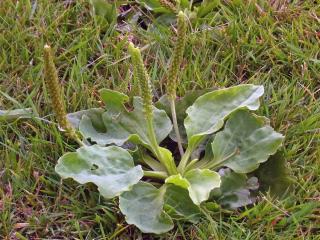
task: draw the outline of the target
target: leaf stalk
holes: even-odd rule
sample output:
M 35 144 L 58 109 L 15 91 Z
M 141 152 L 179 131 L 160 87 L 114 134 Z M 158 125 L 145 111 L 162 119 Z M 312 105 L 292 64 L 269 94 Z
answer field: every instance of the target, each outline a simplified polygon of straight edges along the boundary
M 193 151 L 193 149 L 192 148 L 188 146 L 183 156 L 182 157 L 180 162 L 178 166 L 178 173 L 179 171 L 182 175 L 183 174 L 187 164 L 191 155 Z
M 144 175 L 144 177 L 147 177 L 152 178 L 165 180 L 168 176 L 169 175 L 165 172 L 159 171 L 143 171 Z
M 184 149 L 183 149 L 181 137 L 177 121 L 177 118 L 175 106 L 175 101 L 174 99 L 170 99 L 170 104 L 172 116 L 173 126 L 176 136 L 179 150 L 180 156 L 183 156 L 184 154 Z

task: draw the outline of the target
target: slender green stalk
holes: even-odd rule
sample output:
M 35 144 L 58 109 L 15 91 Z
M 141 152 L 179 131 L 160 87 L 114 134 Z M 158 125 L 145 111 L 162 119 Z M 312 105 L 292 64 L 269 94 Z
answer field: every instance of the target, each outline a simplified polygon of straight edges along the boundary
M 139 157 L 140 161 L 152 169 L 152 170 L 157 171 L 166 171 L 166 168 L 158 161 L 154 159 L 149 155 L 144 153 L 140 153 L 142 154 L 139 154 Z
M 182 157 L 177 169 L 179 173 L 183 174 L 187 166 L 189 160 L 192 153 L 199 145 L 205 138 L 205 136 L 203 136 L 200 138 L 195 142 L 191 145 L 188 145 L 188 146 L 183 156 Z
M 183 173 L 191 155 L 193 151 L 193 149 L 191 149 L 188 145 L 188 149 L 187 147 L 186 151 L 182 157 L 180 162 L 178 166 L 178 173 L 179 171 L 182 175 Z
M 161 163 L 166 166 L 166 167 L 169 172 L 169 167 L 166 165 L 164 161 L 162 161 L 162 157 L 160 152 L 159 145 L 158 145 L 154 131 L 153 122 L 149 120 L 147 120 L 147 131 L 151 142 L 151 146 L 153 150 L 153 152 Z
M 178 145 L 180 156 L 183 156 L 184 154 L 184 149 L 183 149 L 181 137 L 177 121 L 176 111 L 175 106 L 175 101 L 174 99 L 170 99 L 170 106 L 172 115 L 173 125 L 174 130 L 176 135 Z
M 163 166 L 165 166 L 165 167 L 170 175 L 173 175 L 177 173 L 177 170 L 174 162 L 164 156 L 165 155 L 161 153 L 160 148 L 157 142 L 154 131 L 153 124 L 151 121 L 147 121 L 147 126 L 149 137 L 151 141 L 151 146 L 153 150 L 154 155 L 155 155 Z
M 185 166 L 185 171 L 188 171 L 194 168 L 195 164 L 200 160 L 198 159 L 195 159 L 191 160 L 189 164 L 187 164 L 186 168 Z
M 223 166 L 224 162 L 237 155 L 241 152 L 239 150 L 238 148 L 236 149 L 231 153 L 224 158 L 219 161 L 215 161 L 212 163 L 209 162 L 206 166 L 205 164 L 205 168 L 214 169 L 218 169 L 218 168 Z
M 50 96 L 53 110 L 58 121 L 60 127 L 66 131 L 66 135 L 73 139 L 80 145 L 84 145 L 76 133 L 74 129 L 70 124 L 66 116 L 66 112 L 61 92 L 60 85 L 56 68 L 54 64 L 52 51 L 50 45 L 44 45 L 44 70 L 45 80 L 46 86 Z
M 144 175 L 144 177 L 147 177 L 159 179 L 163 179 L 163 180 L 167 178 L 168 176 L 169 175 L 165 172 L 159 171 L 143 171 Z
M 174 50 L 173 56 L 168 72 L 168 82 L 167 87 L 168 93 L 170 100 L 170 105 L 171 111 L 174 130 L 177 138 L 178 145 L 180 156 L 184 156 L 184 152 L 182 144 L 181 137 L 178 126 L 175 106 L 176 90 L 179 78 L 178 78 L 180 66 L 182 62 L 186 39 L 187 24 L 186 17 L 182 11 L 180 11 L 177 18 L 177 41 L 176 46 Z

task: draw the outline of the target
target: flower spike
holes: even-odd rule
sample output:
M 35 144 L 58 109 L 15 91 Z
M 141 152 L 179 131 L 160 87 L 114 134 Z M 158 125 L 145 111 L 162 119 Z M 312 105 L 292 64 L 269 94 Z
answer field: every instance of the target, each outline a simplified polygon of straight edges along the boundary
M 130 43 L 128 48 L 131 55 L 136 75 L 135 78 L 138 79 L 140 86 L 141 95 L 143 100 L 143 104 L 145 116 L 148 119 L 152 119 L 153 112 L 152 107 L 152 94 L 149 77 L 144 65 L 141 54 L 140 50 L 137 48 L 131 43 Z
M 175 99 L 176 95 L 176 88 L 178 84 L 178 79 L 179 69 L 182 62 L 185 45 L 186 39 L 187 23 L 185 14 L 181 11 L 180 11 L 178 15 L 177 26 L 177 39 L 176 46 L 174 50 L 173 56 L 168 72 L 168 81 L 167 85 L 168 91 L 169 96 L 173 99 Z
M 159 0 L 159 3 L 165 8 L 175 13 L 177 12 L 177 9 L 174 3 L 172 2 L 174 1 L 166 0 Z
M 62 97 L 61 90 L 59 85 L 59 81 L 56 68 L 54 64 L 51 48 L 49 45 L 44 45 L 44 73 L 45 83 L 50 96 L 51 100 L 52 107 L 55 114 L 60 127 L 65 130 L 67 135 L 75 140 L 82 145 L 82 143 L 75 131 L 68 121 L 66 116 L 66 112 Z

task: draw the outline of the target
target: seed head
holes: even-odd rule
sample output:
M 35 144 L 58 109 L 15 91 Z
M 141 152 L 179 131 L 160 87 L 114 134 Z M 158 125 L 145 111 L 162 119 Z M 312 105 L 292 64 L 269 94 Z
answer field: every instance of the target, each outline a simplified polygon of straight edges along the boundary
M 151 119 L 152 117 L 153 110 L 152 109 L 152 94 L 149 77 L 146 69 L 142 59 L 141 53 L 139 49 L 134 47 L 135 46 L 131 43 L 130 43 L 128 48 L 131 55 L 132 60 L 134 67 L 134 73 L 136 74 L 135 78 L 138 79 L 140 87 L 141 94 L 143 101 L 143 103 L 144 113 L 147 119 Z
M 185 14 L 181 11 L 180 11 L 178 15 L 177 22 L 177 40 L 172 59 L 168 72 L 168 78 L 167 89 L 168 93 L 171 98 L 175 98 L 176 96 L 176 90 L 178 83 L 178 77 L 180 66 L 182 62 L 186 39 L 187 23 Z
M 175 13 L 177 12 L 176 4 L 174 4 L 174 1 L 166 0 L 159 0 L 159 3 L 165 8 Z
M 51 48 L 49 45 L 44 45 L 44 77 L 47 90 L 50 96 L 52 107 L 55 114 L 60 127 L 65 130 L 68 136 L 75 139 L 75 140 L 79 140 L 74 130 L 67 119 L 66 114 L 65 106 L 64 105 L 60 87 L 58 78 L 57 71 L 54 64 Z

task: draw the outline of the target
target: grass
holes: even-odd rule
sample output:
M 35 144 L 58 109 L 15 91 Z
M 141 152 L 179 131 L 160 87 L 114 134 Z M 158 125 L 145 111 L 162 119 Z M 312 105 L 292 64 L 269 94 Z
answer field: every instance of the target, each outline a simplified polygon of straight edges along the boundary
M 207 214 L 200 224 L 192 226 L 182 222 L 170 233 L 160 236 L 142 234 L 132 226 L 127 226 L 114 201 L 101 199 L 93 186 L 80 186 L 70 180 L 62 182 L 54 170 L 55 161 L 65 152 L 74 150 L 77 146 L 57 130 L 44 86 L 43 77 L 42 49 L 45 43 L 50 43 L 55 50 L 56 60 L 69 112 L 101 105 L 97 92 L 102 87 L 120 90 L 132 95 L 134 90 L 126 48 L 126 37 L 132 38 L 144 51 L 145 60 L 149 67 L 155 91 L 160 96 L 163 91 L 164 74 L 173 42 L 171 29 L 158 26 L 152 31 L 146 31 L 132 24 L 130 32 L 117 34 L 115 29 L 100 28 L 93 19 L 88 1 L 35 1 L 23 0 L 19 1 L 1 0 L 0 7 L 0 109 L 10 109 L 28 107 L 33 108 L 34 118 L 27 120 L 22 120 L 0 125 L 0 235 L 2 239 L 216 239 L 320 239 L 320 177 L 320 150 L 319 146 L 320 128 L 320 6 L 319 1 L 294 1 L 271 7 L 264 1 L 224 1 L 203 22 L 206 27 L 194 26 L 188 40 L 179 94 L 183 95 L 185 91 L 209 87 L 220 87 L 246 83 L 264 84 L 266 92 L 260 113 L 270 118 L 276 130 L 286 135 L 284 150 L 288 168 L 294 179 L 293 187 L 288 197 L 281 200 L 272 198 L 267 194 L 261 195 L 260 201 L 253 206 L 234 212 L 219 210 Z

